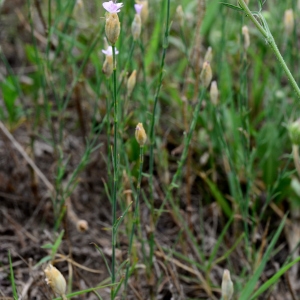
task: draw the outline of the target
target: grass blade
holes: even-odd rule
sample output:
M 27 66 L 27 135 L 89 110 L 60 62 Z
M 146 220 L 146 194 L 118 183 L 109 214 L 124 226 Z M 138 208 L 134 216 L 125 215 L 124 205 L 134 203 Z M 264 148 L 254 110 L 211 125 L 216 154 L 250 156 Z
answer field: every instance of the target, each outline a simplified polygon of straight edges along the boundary
M 272 251 L 280 235 L 285 223 L 287 215 L 285 215 L 278 228 L 270 244 L 265 253 L 259 266 L 254 273 L 242 291 L 240 295 L 240 296 L 239 300 L 246 300 L 250 299 L 250 297 L 255 288 L 256 285 L 263 271 L 266 264 L 270 257 Z
M 14 277 L 14 273 L 12 263 L 10 252 L 9 250 L 8 255 L 9 259 L 10 271 L 10 278 L 12 287 L 13 295 L 14 300 L 18 300 L 18 296 L 16 287 Z

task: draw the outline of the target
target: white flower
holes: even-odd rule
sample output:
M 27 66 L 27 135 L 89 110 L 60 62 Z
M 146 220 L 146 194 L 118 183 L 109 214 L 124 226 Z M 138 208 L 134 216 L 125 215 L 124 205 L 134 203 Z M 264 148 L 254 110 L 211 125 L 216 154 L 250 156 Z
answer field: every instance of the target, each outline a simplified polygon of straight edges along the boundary
M 135 4 L 134 6 L 137 14 L 140 15 L 141 11 L 143 7 L 143 4 Z
M 103 53 L 107 56 L 112 56 L 113 54 L 112 46 L 109 46 L 106 50 L 102 50 L 102 54 Z M 115 47 L 115 53 L 116 55 L 120 53 L 119 52 Z
M 110 2 L 104 2 L 103 5 L 104 8 L 107 12 L 112 13 L 116 13 L 120 12 L 120 9 L 123 5 L 123 3 L 115 3 L 112 1 L 108 1 Z

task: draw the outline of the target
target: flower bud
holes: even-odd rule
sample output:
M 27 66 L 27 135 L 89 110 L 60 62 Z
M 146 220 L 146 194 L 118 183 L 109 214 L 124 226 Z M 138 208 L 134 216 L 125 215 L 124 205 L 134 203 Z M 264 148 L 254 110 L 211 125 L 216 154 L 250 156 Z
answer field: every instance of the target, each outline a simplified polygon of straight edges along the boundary
M 142 148 L 145 144 L 147 139 L 147 136 L 142 123 L 138 123 L 136 127 L 135 136 L 137 141 Z
M 44 271 L 46 278 L 46 283 L 50 286 L 54 293 L 58 296 L 64 296 L 66 291 L 66 281 L 64 277 L 57 268 L 55 268 L 52 264 L 48 264 L 48 265 Z
M 248 27 L 246 25 L 242 27 L 242 31 L 244 42 L 244 49 L 247 50 L 249 48 L 250 44 L 250 39 Z
M 144 24 L 146 23 L 149 15 L 148 0 L 136 0 L 136 3 L 143 5 L 142 7 L 141 14 L 140 12 L 142 23 Z
M 127 96 L 130 96 L 135 86 L 136 82 L 136 72 L 137 74 L 136 70 L 134 70 L 128 79 L 127 84 Z
M 205 61 L 203 65 L 203 67 L 200 76 L 201 81 L 204 87 L 207 88 L 209 85 L 212 79 L 212 72 L 211 68 L 210 63 Z
M 89 25 L 89 24 L 86 12 L 83 1 L 81 0 L 76 0 L 76 1 L 73 12 L 74 13 L 74 17 L 76 21 L 77 25 L 78 23 L 79 28 L 84 29 L 88 27 Z
M 291 141 L 293 145 L 300 145 L 300 119 L 298 119 L 298 120 L 290 124 L 288 127 L 289 134 Z
M 216 81 L 212 81 L 210 89 L 210 99 L 212 103 L 212 104 L 216 106 L 218 103 L 219 92 L 218 90 L 217 83 Z
M 119 20 L 118 15 L 117 13 L 106 13 L 106 21 L 105 30 L 108 41 L 113 45 L 115 45 L 115 44 L 118 39 L 120 32 L 120 24 Z
M 223 300 L 230 300 L 232 298 L 233 292 L 233 284 L 230 277 L 230 273 L 229 270 L 224 270 L 223 276 L 222 283 L 221 287 L 222 295 Z
M 205 55 L 204 60 L 206 62 L 211 63 L 213 56 L 212 49 L 213 48 L 209 47 L 208 48 Z
M 102 72 L 106 75 L 107 78 L 111 76 L 113 72 L 113 56 L 107 55 L 102 68 Z
M 289 9 L 285 11 L 284 18 L 284 23 L 285 31 L 288 36 L 293 32 L 294 28 L 294 14 L 292 9 Z
M 141 27 L 142 20 L 141 22 L 141 16 L 138 14 L 136 14 L 132 23 L 131 30 L 132 28 L 132 33 L 134 41 L 135 41 L 140 37 L 142 25 Z
M 181 27 L 182 25 L 183 27 L 184 21 L 184 13 L 181 5 L 179 5 L 178 7 L 177 5 L 176 11 L 177 17 Z

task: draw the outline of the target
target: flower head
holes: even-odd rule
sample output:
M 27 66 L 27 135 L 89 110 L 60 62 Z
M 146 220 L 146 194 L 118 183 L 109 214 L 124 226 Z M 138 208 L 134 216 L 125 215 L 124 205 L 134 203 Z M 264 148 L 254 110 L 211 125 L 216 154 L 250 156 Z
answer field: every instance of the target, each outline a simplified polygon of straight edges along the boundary
M 104 8 L 107 12 L 112 13 L 116 13 L 120 12 L 120 9 L 123 5 L 123 3 L 115 3 L 112 1 L 108 1 L 110 2 L 104 2 L 103 5 Z
M 230 274 L 229 270 L 224 270 L 222 282 L 221 288 L 222 294 L 223 299 L 225 300 L 229 300 L 232 298 L 234 290 L 233 289 L 233 282 L 231 281 Z
M 55 294 L 60 296 L 65 294 L 66 288 L 66 281 L 65 279 L 58 269 L 56 268 L 51 264 L 49 264 L 44 271 L 46 278 L 46 283 L 51 287 Z
M 143 7 L 143 4 L 135 4 L 134 6 L 137 14 L 140 15 Z
M 206 89 L 209 86 L 212 79 L 212 72 L 211 67 L 209 62 L 205 61 L 203 65 L 203 67 L 200 76 L 200 80 L 201 78 L 202 83 L 205 87 Z
M 109 46 L 106 50 L 102 50 L 102 54 L 103 53 L 107 56 L 112 56 L 113 54 L 112 46 Z M 115 54 L 117 55 L 119 52 L 115 47 Z
M 138 123 L 136 127 L 135 135 L 136 139 L 140 146 L 141 147 L 143 147 L 145 144 L 147 140 L 147 136 L 142 123 Z
M 141 33 L 141 29 L 142 25 L 141 16 L 138 14 L 136 14 L 132 23 L 132 28 L 131 26 L 132 32 L 132 34 L 135 41 L 138 39 Z
M 291 141 L 293 145 L 300 145 L 300 119 L 299 119 L 288 125 L 288 129 Z
M 285 30 L 287 35 L 291 35 L 294 29 L 294 13 L 292 9 L 289 9 L 285 11 L 284 18 L 284 24 Z

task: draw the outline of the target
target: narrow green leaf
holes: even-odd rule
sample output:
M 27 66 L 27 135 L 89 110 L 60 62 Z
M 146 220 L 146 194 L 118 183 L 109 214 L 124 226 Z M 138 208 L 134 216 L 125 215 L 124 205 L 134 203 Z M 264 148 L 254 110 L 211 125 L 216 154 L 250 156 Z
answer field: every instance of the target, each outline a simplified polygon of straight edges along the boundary
M 128 212 L 128 211 L 132 204 L 132 202 L 131 202 L 126 209 L 122 215 L 123 216 L 120 216 L 114 226 L 115 231 L 117 231 L 119 226 L 124 218 Z
M 49 255 L 44 257 L 33 267 L 36 268 L 45 263 L 46 262 L 50 261 L 51 260 L 51 256 Z
M 222 2 L 219 3 L 230 8 L 234 10 L 240 11 L 244 11 L 243 10 L 241 7 L 233 5 L 228 3 Z
M 295 260 L 288 264 L 284 266 L 274 275 L 267 281 L 252 295 L 251 300 L 253 300 L 255 299 L 272 285 L 276 283 L 276 282 L 283 274 L 287 272 L 289 268 L 290 268 L 298 262 L 300 261 L 300 257 L 299 257 L 295 259 Z
M 233 216 L 232 216 L 223 229 L 212 251 L 209 259 L 208 264 L 206 268 L 206 272 L 211 266 L 212 262 L 214 259 L 221 244 L 226 233 L 227 233 L 228 229 L 231 224 L 233 220 Z
M 14 277 L 14 273 L 12 263 L 10 252 L 9 250 L 8 255 L 9 259 L 10 271 L 10 278 L 13 292 L 13 296 L 14 300 L 18 300 L 18 296 L 16 287 Z
M 249 300 L 251 295 L 254 290 L 257 283 L 263 271 L 268 260 L 270 259 L 271 253 L 280 235 L 285 223 L 287 215 L 285 215 L 285 216 L 281 222 L 270 244 L 265 253 L 259 266 L 256 270 L 253 275 L 249 280 L 242 291 L 241 292 L 239 300 Z
M 110 287 L 115 286 L 119 283 L 115 283 L 113 284 L 101 285 L 91 288 L 90 288 L 83 290 L 71 293 L 66 295 L 66 297 L 71 299 L 73 297 L 84 294 L 92 292 L 96 290 Z M 58 297 L 53 300 L 62 300 L 62 297 Z
M 112 276 L 110 268 L 105 256 L 103 252 L 97 244 L 93 243 L 90 244 L 93 244 L 101 255 L 105 263 L 107 269 L 109 273 L 110 277 Z
M 52 249 L 53 248 L 53 244 L 49 243 L 45 244 L 40 247 L 43 249 Z
M 211 192 L 215 198 L 217 202 L 220 206 L 226 215 L 226 216 L 230 218 L 231 217 L 233 213 L 231 208 L 216 185 L 204 174 L 201 176 L 204 181 L 205 181 L 209 188 Z
M 64 230 L 62 230 L 55 242 L 52 249 L 51 254 L 52 260 L 54 259 L 55 255 L 57 252 L 62 240 L 64 234 Z

